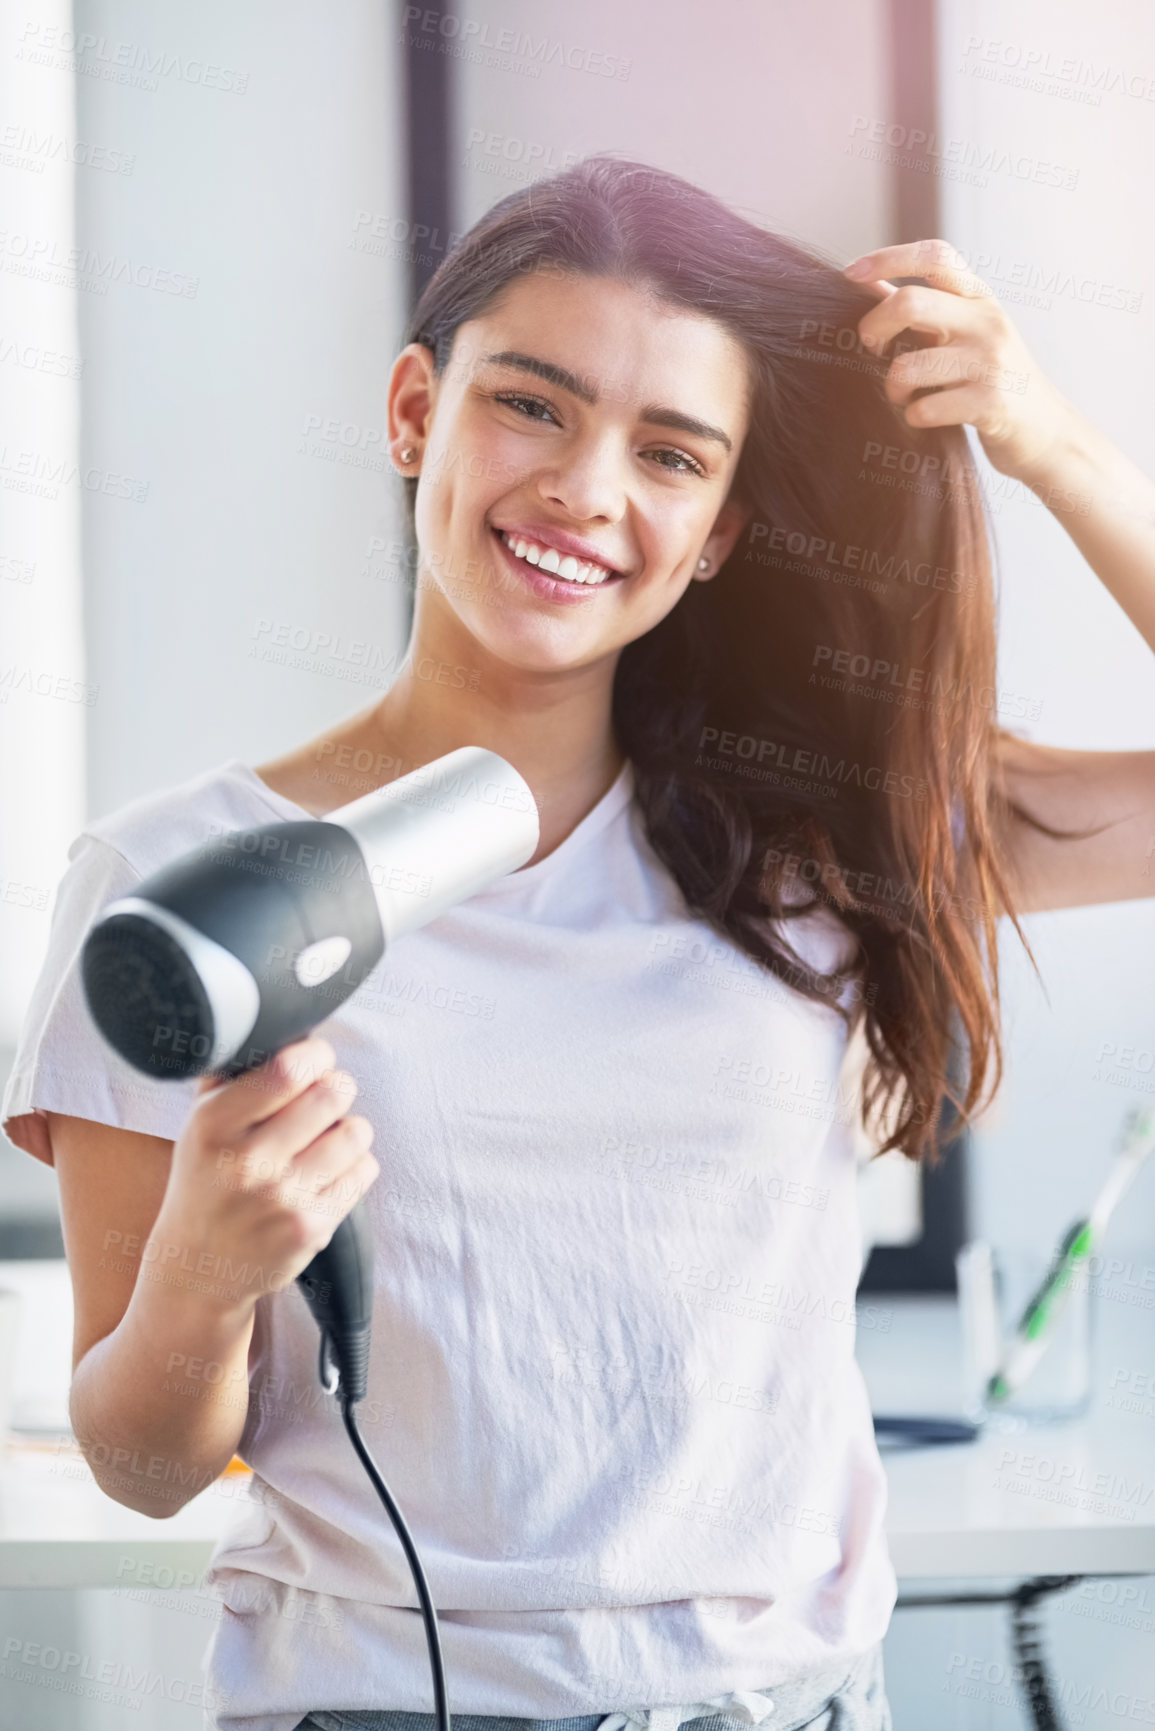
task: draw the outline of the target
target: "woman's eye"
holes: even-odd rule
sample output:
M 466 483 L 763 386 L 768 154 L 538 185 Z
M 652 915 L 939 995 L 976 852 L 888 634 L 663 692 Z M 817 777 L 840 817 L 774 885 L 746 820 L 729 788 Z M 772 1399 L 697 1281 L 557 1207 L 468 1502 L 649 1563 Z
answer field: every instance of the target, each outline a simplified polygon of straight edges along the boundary
M 545 411 L 549 416 L 553 414 L 551 406 L 542 399 L 518 393 L 495 393 L 495 401 L 517 407 L 519 413 L 527 413 L 521 405 L 529 405 L 530 411 L 534 408 Z M 532 419 L 538 419 L 543 418 L 530 412 L 525 417 Z
M 702 467 L 685 452 L 672 448 L 665 448 L 652 454 L 656 456 L 671 456 L 677 458 L 683 466 L 680 470 L 675 469 L 671 472 L 691 472 L 700 475 L 704 474 Z M 658 466 L 672 468 L 670 464 L 662 463 Z
M 528 419 L 542 420 L 548 417 L 558 424 L 555 412 L 548 402 L 535 396 L 511 392 L 498 392 L 493 394 L 494 401 L 511 406 Z M 686 453 L 676 448 L 662 448 L 651 455 L 660 458 L 675 458 L 677 465 L 662 461 L 657 465 L 673 473 L 693 473 L 700 476 L 706 474 L 702 466 Z

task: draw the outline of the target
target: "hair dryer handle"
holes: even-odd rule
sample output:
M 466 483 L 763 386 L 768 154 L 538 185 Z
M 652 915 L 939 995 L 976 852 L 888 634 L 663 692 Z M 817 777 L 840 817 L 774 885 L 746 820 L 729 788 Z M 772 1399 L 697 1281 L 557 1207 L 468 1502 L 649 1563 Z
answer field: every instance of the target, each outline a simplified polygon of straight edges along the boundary
M 296 1279 L 328 1345 L 328 1350 L 340 1374 L 340 1394 L 355 1404 L 366 1394 L 373 1291 L 373 1248 L 370 1225 L 363 1201 L 359 1201 L 338 1225 L 328 1245 L 320 1251 Z

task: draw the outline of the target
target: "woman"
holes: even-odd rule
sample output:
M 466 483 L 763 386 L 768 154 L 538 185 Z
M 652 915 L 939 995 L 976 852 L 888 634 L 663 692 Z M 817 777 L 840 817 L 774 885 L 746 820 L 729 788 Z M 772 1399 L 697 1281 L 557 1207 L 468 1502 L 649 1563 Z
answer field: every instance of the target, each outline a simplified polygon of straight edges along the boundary
M 929 1158 L 944 1100 L 971 1118 L 999 1079 L 996 918 L 1153 893 L 1141 863 L 1155 811 L 1155 754 L 1069 752 L 1028 744 L 999 724 L 992 587 L 980 487 L 961 426 L 973 424 L 993 465 L 1050 507 L 1155 648 L 1155 488 L 1046 382 L 993 297 L 940 241 L 885 248 L 843 272 L 660 170 L 598 156 L 501 201 L 450 254 L 422 296 L 389 383 L 389 437 L 415 533 L 415 618 L 405 665 L 385 696 L 331 734 L 255 771 L 237 759 L 88 827 L 59 893 L 53 942 L 4 1114 L 30 1150 L 57 1162 L 78 1305 L 83 1305 L 73 1424 L 108 1494 L 157 1514 L 216 1481 L 234 1446 L 254 1469 L 252 1520 L 218 1546 L 208 1578 L 226 1604 L 208 1659 L 218 1724 L 230 1731 L 432 1726 L 424 1633 L 397 1540 L 316 1381 L 316 1327 L 291 1282 L 363 1193 L 376 1233 L 377 1296 L 364 1434 L 410 1524 L 437 1608 L 452 1712 L 594 1728 L 703 1719 L 790 1728 L 889 1727 L 880 1653 L 896 1590 L 883 1532 L 885 1485 L 852 1341 L 860 1261 L 848 1039 L 867 1059 L 861 1102 L 877 1146 Z M 541 811 L 541 844 L 529 864 L 412 935 L 316 1035 L 269 1065 L 263 1105 L 251 1080 L 182 1089 L 117 1076 L 59 979 L 98 907 L 214 827 L 324 813 L 467 742 L 492 747 L 522 771 Z M 126 1130 L 160 1161 L 115 1293 L 97 1318 L 97 1241 L 125 1223 Z M 164 1463 L 149 1486 L 100 1454 L 110 1436 Z M 116 1159 L 80 1155 L 79 1120 L 117 1127 Z M 90 1052 L 66 1077 L 51 1053 L 66 1031 Z M 263 1271 L 245 1281 L 219 1272 L 220 1252 Z M 194 1258 L 206 1281 L 159 1275 Z M 966 1084 L 952 1081 L 962 1033 Z

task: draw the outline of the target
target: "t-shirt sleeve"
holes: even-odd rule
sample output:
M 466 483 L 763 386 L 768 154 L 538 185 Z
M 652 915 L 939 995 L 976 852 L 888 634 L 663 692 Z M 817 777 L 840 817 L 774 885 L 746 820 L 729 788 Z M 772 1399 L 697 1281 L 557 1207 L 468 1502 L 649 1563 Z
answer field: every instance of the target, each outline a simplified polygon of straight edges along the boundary
M 60 881 L 53 907 L 47 952 L 20 1027 L 15 1056 L 0 1105 L 0 1126 L 11 1142 L 48 1165 L 54 1164 L 45 1111 L 57 1112 L 171 1140 L 180 1135 L 196 1101 L 197 1078 L 165 1079 L 148 1077 L 123 1060 L 106 1041 L 89 1014 L 79 970 L 84 940 L 100 912 L 113 900 L 132 893 L 142 880 L 140 874 L 110 842 L 83 831 L 68 849 L 69 866 Z

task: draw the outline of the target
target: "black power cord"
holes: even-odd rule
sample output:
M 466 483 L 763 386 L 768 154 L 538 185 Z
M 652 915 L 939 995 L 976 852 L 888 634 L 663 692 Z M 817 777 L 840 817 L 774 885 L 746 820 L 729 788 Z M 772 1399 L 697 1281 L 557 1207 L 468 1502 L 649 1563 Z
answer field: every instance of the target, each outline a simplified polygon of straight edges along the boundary
M 438 1731 L 452 1731 L 436 1613 L 417 1551 L 402 1515 L 383 1478 L 369 1453 L 358 1429 L 354 1413 L 355 1397 L 342 1389 L 328 1332 L 322 1331 L 319 1360 L 319 1378 L 326 1392 L 336 1393 L 346 1429 L 355 1450 L 390 1518 L 406 1556 L 416 1588 L 423 1618 L 431 1670 Z
M 1087 1577 L 1081 1575 L 1033 1577 L 1008 1593 L 948 1594 L 897 1598 L 895 1609 L 937 1606 L 972 1606 L 1008 1603 L 1012 1606 L 1011 1619 L 1012 1642 L 1024 1686 L 1025 1702 L 1035 1731 L 1064 1731 L 1063 1721 L 1058 1715 L 1051 1693 L 1035 1608 L 1044 1598 Z
M 873 1415 L 873 1425 L 876 1438 L 894 1439 L 896 1443 L 905 1443 L 914 1446 L 974 1441 L 980 1433 L 980 1427 L 976 1422 L 935 1417 Z
M 1063 1731 L 1063 1722 L 1058 1715 L 1051 1694 L 1044 1659 L 1036 1605 L 1048 1595 L 1066 1588 L 1080 1576 L 1045 1576 L 1023 1584 L 1012 1596 L 1012 1637 L 1026 1692 L 1026 1703 L 1037 1731 Z

